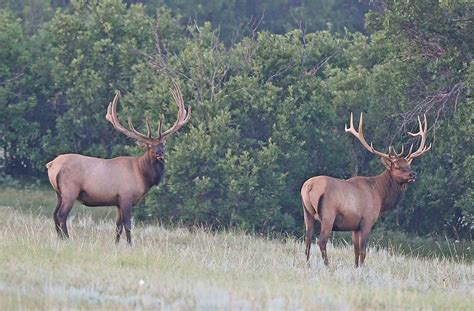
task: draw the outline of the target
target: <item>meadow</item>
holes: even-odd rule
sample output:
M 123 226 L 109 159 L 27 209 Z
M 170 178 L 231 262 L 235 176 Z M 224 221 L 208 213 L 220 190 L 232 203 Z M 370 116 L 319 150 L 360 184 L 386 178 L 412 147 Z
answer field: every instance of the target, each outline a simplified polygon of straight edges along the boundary
M 317 247 L 313 247 L 313 257 L 309 268 L 305 265 L 302 240 L 289 237 L 279 239 L 235 231 L 214 232 L 204 228 L 166 228 L 157 224 L 135 224 L 133 231 L 134 245 L 129 248 L 123 240 L 117 247 L 113 242 L 115 226 L 113 220 L 114 208 L 86 208 L 77 204 L 70 215 L 70 240 L 62 241 L 57 238 L 51 215 L 56 200 L 51 190 L 35 188 L 21 190 L 5 188 L 0 191 L 0 218 L 2 222 L 0 229 L 0 309 L 86 309 L 90 308 L 200 310 L 226 309 L 231 310 L 295 310 L 320 308 L 338 310 L 379 309 L 405 309 L 466 310 L 472 309 L 472 297 L 474 293 L 474 276 L 472 262 L 469 257 L 431 256 L 425 257 L 402 254 L 396 246 L 390 247 L 371 246 L 365 266 L 358 269 L 353 268 L 353 253 L 351 245 L 344 243 L 329 246 L 330 268 L 323 266 Z

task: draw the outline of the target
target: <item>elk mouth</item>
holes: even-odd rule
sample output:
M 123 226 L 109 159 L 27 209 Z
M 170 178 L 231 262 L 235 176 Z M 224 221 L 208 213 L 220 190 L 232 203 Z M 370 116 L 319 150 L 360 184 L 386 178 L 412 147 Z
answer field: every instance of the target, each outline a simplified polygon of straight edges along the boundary
M 416 180 L 416 178 L 410 178 L 410 180 L 409 178 L 407 182 L 410 183 L 414 183 Z

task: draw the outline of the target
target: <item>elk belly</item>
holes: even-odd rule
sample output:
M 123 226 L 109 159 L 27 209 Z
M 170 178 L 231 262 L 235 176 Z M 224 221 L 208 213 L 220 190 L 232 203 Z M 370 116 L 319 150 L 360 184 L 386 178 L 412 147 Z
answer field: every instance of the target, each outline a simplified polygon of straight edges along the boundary
M 354 231 L 359 229 L 360 227 L 361 217 L 357 215 L 353 214 L 349 215 L 337 214 L 333 225 L 333 231 Z
M 98 193 L 90 193 L 85 191 L 81 191 L 77 199 L 78 201 L 87 206 L 93 207 L 96 206 L 113 206 L 118 205 L 118 197 L 116 194 Z
M 333 231 L 351 231 L 358 230 L 362 217 L 362 212 L 360 208 L 360 203 L 356 195 L 352 192 L 344 193 L 344 198 L 341 202 L 337 211 L 333 226 Z

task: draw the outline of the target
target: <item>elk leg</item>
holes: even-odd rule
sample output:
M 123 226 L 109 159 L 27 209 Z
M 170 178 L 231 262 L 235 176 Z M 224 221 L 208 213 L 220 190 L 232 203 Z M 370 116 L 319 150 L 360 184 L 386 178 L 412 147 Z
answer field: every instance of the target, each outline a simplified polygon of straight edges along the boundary
M 117 244 L 119 243 L 121 234 L 123 230 L 123 222 L 122 215 L 120 207 L 117 206 L 116 211 L 116 236 L 115 243 Z
M 132 245 L 131 232 L 131 206 L 127 206 L 122 208 L 122 206 L 121 205 L 122 211 L 121 210 L 123 225 L 125 228 L 125 230 L 127 241 L 130 246 Z
M 327 267 L 329 264 L 328 258 L 327 256 L 326 247 L 328 239 L 332 231 L 334 221 L 334 217 L 329 218 L 331 219 L 325 219 L 323 218 L 321 222 L 321 229 L 318 242 L 320 249 L 324 262 L 324 263 Z
M 62 238 L 68 239 L 69 237 L 67 226 L 67 223 L 66 225 L 68 215 L 73 206 L 75 200 L 67 200 L 63 198 L 61 201 L 62 201 L 62 205 L 61 206 L 56 214 L 56 220 L 58 221 L 59 225 L 59 236 Z
M 62 204 L 62 199 L 59 193 L 56 193 L 57 197 L 57 205 L 53 214 L 53 218 L 55 223 L 55 227 L 57 232 L 60 237 L 62 236 L 62 232 L 60 226 L 60 225 L 57 214 Z
M 360 247 L 359 241 L 360 239 L 360 231 L 353 231 L 352 234 L 352 240 L 354 248 L 355 260 L 355 267 L 357 268 L 359 265 Z
M 314 230 L 314 225 L 315 221 L 313 217 L 303 206 L 304 210 L 305 233 L 304 242 L 305 240 L 305 250 L 306 260 L 309 265 L 310 256 L 310 253 L 312 237 Z
M 362 266 L 364 263 L 366 255 L 366 249 L 368 241 L 368 237 L 370 232 L 370 228 L 367 230 L 362 230 L 360 233 L 359 243 L 360 255 L 360 265 Z

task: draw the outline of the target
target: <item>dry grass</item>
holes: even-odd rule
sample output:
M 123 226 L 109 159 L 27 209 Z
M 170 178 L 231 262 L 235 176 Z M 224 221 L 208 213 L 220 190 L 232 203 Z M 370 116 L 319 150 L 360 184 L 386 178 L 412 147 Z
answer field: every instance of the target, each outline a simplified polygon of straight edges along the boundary
M 177 229 L 169 230 L 159 226 L 137 226 L 134 230 L 134 247 L 127 247 L 123 242 L 117 247 L 113 244 L 114 224 L 111 220 L 96 220 L 88 213 L 78 213 L 70 222 L 71 241 L 62 241 L 57 238 L 51 217 L 44 216 L 39 209 L 21 210 L 0 206 L 0 268 L 0 309 L 87 309 L 91 307 L 127 309 L 233 309 L 256 310 L 263 309 L 280 310 L 313 309 L 319 308 L 344 310 L 371 309 L 415 309 L 472 310 L 473 280 L 473 264 L 442 259 L 423 259 L 400 256 L 385 250 L 370 249 L 366 267 L 359 269 L 353 268 L 351 247 L 329 248 L 331 267 L 325 269 L 315 247 L 311 268 L 305 267 L 302 242 L 291 239 L 284 241 L 232 232 L 214 233 L 204 229 Z

